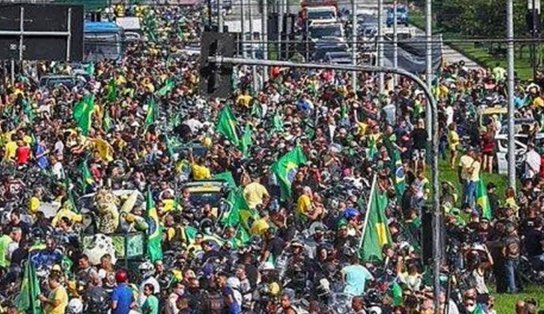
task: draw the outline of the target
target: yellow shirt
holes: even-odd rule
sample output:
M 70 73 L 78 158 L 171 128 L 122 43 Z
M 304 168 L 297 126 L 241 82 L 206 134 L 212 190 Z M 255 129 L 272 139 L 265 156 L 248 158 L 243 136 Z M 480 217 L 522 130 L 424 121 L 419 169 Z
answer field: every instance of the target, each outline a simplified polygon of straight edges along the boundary
M 448 141 L 450 149 L 451 150 L 456 150 L 459 144 L 460 144 L 460 140 L 459 136 L 457 132 L 453 130 L 454 131 L 449 131 L 448 136 Z
M 470 180 L 474 182 L 476 182 L 480 180 L 480 176 L 479 176 L 481 165 L 481 163 L 477 161 L 474 161 L 471 167 L 472 168 L 472 172 L 470 176 Z
M 467 155 L 463 155 L 460 159 L 459 165 L 461 168 L 461 177 L 462 179 L 467 180 L 470 178 L 470 174 L 468 172 L 474 160 L 473 158 Z
M 59 210 L 55 216 L 52 221 L 52 225 L 56 227 L 57 222 L 63 217 L 67 217 L 70 221 L 75 222 L 82 222 L 83 218 L 82 215 L 74 213 L 74 212 L 64 207 Z
M 251 227 L 251 234 L 254 235 L 260 236 L 264 235 L 264 234 L 269 227 L 269 225 L 265 219 L 260 219 L 256 221 L 255 221 Z
M 264 198 L 269 196 L 269 194 L 265 187 L 259 183 L 255 182 L 253 182 L 249 184 L 244 188 L 244 195 L 249 208 L 254 208 L 258 205 L 262 204 Z
M 197 164 L 193 164 L 192 167 L 192 171 L 193 179 L 196 180 L 203 180 L 211 178 L 211 173 L 209 169 L 207 167 L 198 165 Z
M 16 151 L 18 147 L 17 143 L 15 141 L 11 141 L 7 143 L 5 147 L 5 152 L 4 159 L 7 160 L 14 160 L 16 156 Z
M 237 104 L 245 107 L 249 107 L 250 101 L 252 100 L 252 96 L 248 95 L 239 95 L 236 101 Z
M 31 197 L 31 198 L 29 201 L 29 210 L 32 214 L 36 214 L 37 213 L 41 203 L 39 199 L 36 197 Z
M 51 291 L 48 297 L 49 301 L 55 301 L 60 302 L 58 306 L 54 307 L 53 306 L 49 304 L 45 305 L 44 310 L 44 314 L 64 314 L 67 306 L 68 304 L 68 296 L 66 290 L 63 286 L 58 286 L 55 290 Z
M 304 215 L 308 214 L 311 210 L 311 200 L 309 196 L 304 194 L 300 196 L 297 201 L 297 213 L 303 214 Z

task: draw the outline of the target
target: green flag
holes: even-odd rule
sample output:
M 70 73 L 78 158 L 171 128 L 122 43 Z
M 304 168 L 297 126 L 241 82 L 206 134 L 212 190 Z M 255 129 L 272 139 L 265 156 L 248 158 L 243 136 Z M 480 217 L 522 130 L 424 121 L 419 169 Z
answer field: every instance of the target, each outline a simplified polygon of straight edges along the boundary
M 147 128 L 155 122 L 158 117 L 158 105 L 154 97 L 151 97 L 151 98 L 148 103 L 147 114 L 146 113 L 145 123 L 145 127 Z
M 85 159 L 82 163 L 80 167 L 82 185 L 83 187 L 83 191 L 86 191 L 88 186 L 90 186 L 94 184 L 94 180 L 88 165 L 88 161 Z
M 240 142 L 236 129 L 236 120 L 231 110 L 230 106 L 226 105 L 220 112 L 218 121 L 216 127 L 217 132 L 224 136 L 230 141 L 232 145 L 239 146 Z
M 368 138 L 367 145 L 368 143 L 367 157 L 369 160 L 373 160 L 378 153 L 377 144 L 376 140 L 373 136 L 369 136 Z
M 116 83 L 114 78 L 111 78 L 109 82 L 108 83 L 108 88 L 107 101 L 109 102 L 113 102 L 116 100 L 117 96 L 117 88 Z
M 236 188 L 236 184 L 233 176 L 231 172 L 229 171 L 224 171 L 226 172 L 219 173 L 212 176 L 212 179 L 215 180 L 219 180 L 224 182 L 228 184 L 232 189 Z
M 235 235 L 233 239 L 231 239 L 231 243 L 234 249 L 237 249 L 245 247 L 250 241 L 251 240 L 251 236 L 249 232 L 244 228 L 238 227 Z
M 478 205 L 481 209 L 481 213 L 483 218 L 492 219 L 491 207 L 490 206 L 489 199 L 487 193 L 487 189 L 484 183 L 483 179 L 480 179 L 477 184 L 476 193 L 476 200 Z
M 280 184 L 281 192 L 281 200 L 288 200 L 291 196 L 291 185 L 298 170 L 298 167 L 306 163 L 307 159 L 299 145 L 296 148 L 287 153 L 278 160 L 272 165 L 272 170 L 276 176 Z
M 388 200 L 385 193 L 380 193 L 376 184 L 376 177 L 374 177 L 369 203 L 367 210 L 364 232 L 359 250 L 361 259 L 365 261 L 382 261 L 382 247 L 386 244 L 392 243 L 391 237 L 385 212 L 388 205 Z
M 164 96 L 174 89 L 175 85 L 175 83 L 173 80 L 169 79 L 167 79 L 162 87 L 157 91 L 157 95 L 160 96 Z
M 162 235 L 160 223 L 155 204 L 150 190 L 148 187 L 146 198 L 146 219 L 149 226 L 147 232 L 148 237 L 147 242 L 147 255 L 151 262 L 154 262 L 158 260 L 162 259 L 163 256 L 161 240 L 162 242 Z
M 87 64 L 83 66 L 85 71 L 89 76 L 93 76 L 95 71 L 95 67 L 94 63 L 90 63 L 88 64 Z
M 279 113 L 280 112 L 276 111 L 273 118 L 273 131 L 278 132 L 282 132 L 283 130 L 283 119 Z
M 35 269 L 31 262 L 27 261 L 24 268 L 24 275 L 22 280 L 20 289 L 20 293 L 16 299 L 16 306 L 18 310 L 24 313 L 33 314 L 38 314 L 42 313 L 41 304 L 38 297 L 41 293 L 40 288 L 40 284 L 37 277 Z
M 403 291 L 400 285 L 396 282 L 396 281 L 392 283 L 389 288 L 390 289 L 390 293 L 393 299 L 393 305 L 398 306 L 399 306 L 403 304 Z
M 230 210 L 224 214 L 222 218 L 221 217 L 221 222 L 226 226 L 232 227 L 236 227 L 240 224 L 241 220 L 241 211 L 246 210 L 249 208 L 243 194 L 243 191 L 240 187 L 235 189 L 231 190 L 228 196 L 226 202 L 230 205 Z
M 245 157 L 248 157 L 249 151 L 249 149 L 252 144 L 252 129 L 250 125 L 246 124 L 242 138 L 240 142 L 240 149 Z
M 79 213 L 79 210 L 76 205 L 75 199 L 73 195 L 71 183 L 70 179 L 65 174 L 65 183 L 67 195 L 67 204 L 70 210 L 76 213 Z
M 88 136 L 92 123 L 91 119 L 95 108 L 94 97 L 91 95 L 86 96 L 74 106 L 73 112 L 73 116 L 79 129 L 81 129 L 83 135 Z

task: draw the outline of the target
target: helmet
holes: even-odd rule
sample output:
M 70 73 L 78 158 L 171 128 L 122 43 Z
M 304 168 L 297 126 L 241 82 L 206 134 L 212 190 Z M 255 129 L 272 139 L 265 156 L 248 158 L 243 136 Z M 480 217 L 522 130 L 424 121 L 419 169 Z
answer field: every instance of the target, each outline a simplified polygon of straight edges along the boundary
M 128 275 L 126 271 L 121 269 L 122 270 L 118 270 L 115 275 L 115 279 L 117 283 L 122 283 L 127 281 L 128 279 Z
M 71 299 L 68 305 L 68 309 L 67 313 L 72 314 L 79 314 L 83 312 L 83 304 L 80 298 L 75 298 Z
M 149 277 L 153 274 L 154 270 L 154 266 L 151 262 L 147 261 L 141 264 L 140 264 L 138 268 L 144 278 L 148 278 Z

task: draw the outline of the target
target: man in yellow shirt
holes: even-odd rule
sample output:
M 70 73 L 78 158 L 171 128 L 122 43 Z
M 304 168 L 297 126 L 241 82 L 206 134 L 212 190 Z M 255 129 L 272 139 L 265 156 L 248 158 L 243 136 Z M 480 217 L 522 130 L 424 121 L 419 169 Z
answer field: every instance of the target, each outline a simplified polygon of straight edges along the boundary
M 54 271 L 49 277 L 49 284 L 51 291 L 48 297 L 41 295 L 38 297 L 44 306 L 44 314 L 64 314 L 66 310 L 68 303 L 68 297 L 66 289 L 61 285 L 60 280 L 60 275 Z
M 18 147 L 17 142 L 14 140 L 12 135 L 8 135 L 8 141 L 5 147 L 4 161 L 8 161 L 9 160 L 13 161 L 14 160 L 16 156 L 16 152 Z
M 306 185 L 303 189 L 303 194 L 298 198 L 296 210 L 297 214 L 302 215 L 308 217 L 311 221 L 316 220 L 320 216 L 322 212 L 318 209 L 313 206 L 312 201 L 313 196 L 311 188 Z
M 211 177 L 211 173 L 209 169 L 205 166 L 203 164 L 205 163 L 201 160 L 196 160 L 198 159 L 194 157 L 192 150 L 191 150 L 188 157 L 191 165 L 192 175 L 194 180 L 203 180 L 210 179 Z
M 248 90 L 244 90 L 242 94 L 238 96 L 236 100 L 236 104 L 242 106 L 246 108 L 249 108 L 250 103 L 253 98 L 250 94 L 249 96 L 249 92 Z
M 257 176 L 253 181 L 244 188 L 244 195 L 249 208 L 253 209 L 262 204 L 267 202 L 269 198 L 269 194 L 266 188 L 260 183 L 260 180 Z

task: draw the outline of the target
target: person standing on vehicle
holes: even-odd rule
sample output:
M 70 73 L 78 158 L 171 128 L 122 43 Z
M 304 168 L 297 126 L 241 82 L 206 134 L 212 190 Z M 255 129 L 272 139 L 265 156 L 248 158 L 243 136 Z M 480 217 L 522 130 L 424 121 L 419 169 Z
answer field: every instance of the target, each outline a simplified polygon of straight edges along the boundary
M 506 236 L 503 241 L 503 247 L 502 252 L 505 259 L 505 269 L 507 288 L 508 293 L 518 293 L 518 288 L 516 284 L 516 270 L 519 264 L 520 254 L 520 240 L 518 235 L 516 229 L 513 224 L 509 223 L 506 227 Z
M 128 285 L 128 273 L 124 270 L 120 270 L 116 272 L 115 277 L 117 284 L 112 293 L 112 302 L 111 304 L 112 314 L 128 314 L 131 308 L 134 304 L 134 296 L 132 291 Z

